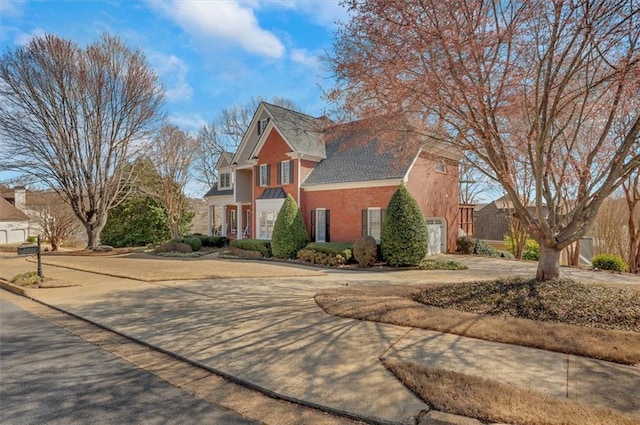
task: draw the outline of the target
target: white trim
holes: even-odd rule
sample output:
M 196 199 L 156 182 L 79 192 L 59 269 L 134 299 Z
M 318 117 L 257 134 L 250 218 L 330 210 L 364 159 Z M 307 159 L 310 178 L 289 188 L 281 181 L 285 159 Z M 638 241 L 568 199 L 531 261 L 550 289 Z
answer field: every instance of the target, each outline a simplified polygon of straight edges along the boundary
M 290 143 L 284 136 L 276 126 L 273 120 L 274 119 L 270 119 L 269 123 L 265 129 L 261 134 L 259 138 L 258 142 L 252 151 L 249 156 L 250 158 L 254 157 L 258 157 L 261 150 L 264 146 L 272 129 L 275 129 L 291 150 L 294 150 L 293 146 Z
M 414 157 L 403 178 L 403 182 L 406 184 L 409 180 L 409 176 L 411 172 L 419 157 L 423 150 L 421 147 L 418 152 Z
M 326 242 L 327 235 L 326 234 L 326 208 L 316 208 L 315 211 L 315 227 L 314 231 L 315 235 L 315 241 L 313 242 Z M 325 221 L 324 226 L 324 239 L 321 241 L 318 240 L 318 236 L 319 222 L 318 217 L 319 217 L 318 213 L 321 211 L 325 213 L 324 217 Z
M 292 160 L 284 160 L 286 161 L 282 161 L 279 163 L 280 169 L 280 174 L 281 180 L 280 184 L 284 185 L 285 184 L 292 184 L 293 182 L 293 177 L 290 172 L 291 168 Z M 284 170 L 286 169 L 287 171 L 287 180 L 285 183 L 285 174 Z M 285 166 L 286 163 L 286 168 Z
M 268 174 L 270 170 L 269 169 L 269 164 L 260 164 L 258 167 L 259 179 L 258 177 L 259 183 L 259 187 L 266 187 L 270 184 L 268 184 L 269 178 Z M 263 183 L 263 166 L 266 171 L 264 174 L 266 177 L 264 185 Z
M 309 192 L 314 191 L 336 190 L 345 189 L 372 188 L 370 187 L 381 187 L 398 186 L 403 183 L 402 177 L 397 179 L 374 180 L 368 181 L 349 182 L 312 185 L 302 185 L 302 189 Z
M 285 198 L 279 198 L 277 199 L 255 199 L 256 207 L 254 221 L 255 225 L 254 236 L 257 239 L 265 239 L 261 233 L 260 218 L 262 211 L 275 211 L 274 224 L 278 213 L 282 206 L 284 202 Z
M 382 212 L 381 214 L 382 208 L 380 207 L 368 207 L 367 210 L 367 234 L 375 238 L 377 243 L 381 243 L 380 242 L 382 231 Z M 370 216 L 371 211 L 378 211 L 379 227 L 379 234 L 377 238 L 374 237 L 376 236 L 371 235 L 371 214 Z
M 314 162 L 319 162 L 327 158 L 326 157 L 321 157 L 309 154 L 307 154 L 299 152 L 287 152 L 286 155 L 293 158 L 300 158 Z
M 240 162 L 238 157 L 240 153 L 244 151 L 244 147 L 248 144 L 257 133 L 257 121 L 259 121 L 258 117 L 263 116 L 264 113 L 269 118 L 271 123 L 273 121 L 273 117 L 261 102 L 254 114 L 248 127 L 245 132 L 241 141 L 233 156 L 232 163 L 236 163 L 240 166 L 237 168 L 249 168 L 246 164 Z M 250 154 L 247 161 L 250 161 L 253 155 Z M 264 134 L 264 130 L 260 136 L 260 137 Z

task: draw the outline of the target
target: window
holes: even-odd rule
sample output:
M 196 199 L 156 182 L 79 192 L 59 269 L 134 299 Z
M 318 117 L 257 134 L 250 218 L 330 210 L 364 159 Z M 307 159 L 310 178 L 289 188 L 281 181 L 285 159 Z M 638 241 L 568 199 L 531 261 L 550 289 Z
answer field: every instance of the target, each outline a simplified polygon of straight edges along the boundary
M 293 170 L 293 161 L 290 160 L 279 163 L 278 172 L 278 184 L 291 184 L 293 180 L 292 178 Z
M 259 222 L 259 239 L 271 239 L 272 237 L 273 229 L 275 221 L 276 220 L 278 211 L 267 210 L 260 211 Z
M 261 135 L 267 127 L 269 120 L 267 117 L 266 119 L 262 119 L 258 121 L 257 131 L 258 135 Z
M 367 235 L 372 236 L 379 244 L 380 239 L 382 224 L 384 218 L 385 210 L 381 208 L 369 208 L 362 210 L 362 235 L 365 236 Z
M 231 188 L 231 173 L 221 173 L 219 176 L 219 189 L 227 189 Z
M 330 211 L 322 208 L 311 211 L 311 233 L 312 231 L 311 239 L 316 242 L 330 242 Z
M 261 164 L 260 166 L 259 179 L 259 186 L 268 186 L 269 184 L 269 168 L 270 168 L 268 164 Z
M 447 169 L 445 161 L 441 159 L 438 159 L 436 162 L 436 171 L 442 173 L 446 173 L 447 171 Z

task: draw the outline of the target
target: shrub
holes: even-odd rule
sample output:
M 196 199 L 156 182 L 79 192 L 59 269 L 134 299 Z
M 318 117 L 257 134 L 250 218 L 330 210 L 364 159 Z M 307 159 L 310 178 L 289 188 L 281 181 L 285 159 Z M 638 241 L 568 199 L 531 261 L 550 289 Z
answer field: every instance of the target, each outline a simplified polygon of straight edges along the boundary
M 154 249 L 154 253 L 178 252 L 184 253 L 188 253 L 193 251 L 191 245 L 178 241 L 169 241 L 169 242 L 162 244 L 158 246 Z
M 230 241 L 230 246 L 240 249 L 251 251 L 256 251 L 261 253 L 265 257 L 272 257 L 272 252 L 271 241 L 267 240 L 251 239 L 241 239 L 237 240 Z
M 36 243 L 37 241 L 37 237 L 35 236 L 29 236 L 28 238 L 27 236 L 26 242 L 31 243 Z
M 369 267 L 373 265 L 376 261 L 378 256 L 378 247 L 376 242 L 374 238 L 370 236 L 363 236 L 354 243 L 352 248 L 354 257 L 361 267 Z
M 418 265 L 425 257 L 428 251 L 428 239 L 426 222 L 416 201 L 403 184 L 396 191 L 390 200 L 382 226 L 381 239 L 381 250 L 383 259 L 392 267 L 407 265 Z
M 328 254 L 337 255 L 341 256 L 348 261 L 352 258 L 352 250 L 351 248 L 352 244 L 348 243 L 322 242 L 311 242 L 303 249 L 307 250 L 311 250 Z
M 202 245 L 203 247 L 220 248 L 224 247 L 229 245 L 229 238 L 222 236 L 207 236 L 201 237 Z
M 426 259 L 421 262 L 421 264 L 417 267 L 422 270 L 464 270 L 468 269 L 468 267 L 455 261 L 451 260 L 444 261 L 438 260 Z
M 200 238 L 198 237 L 187 237 L 182 239 L 182 242 L 187 244 L 190 245 L 193 251 L 199 251 L 202 247 L 202 242 Z
M 463 236 L 458 238 L 456 242 L 457 252 L 464 254 L 474 254 L 475 243 L 476 242 L 474 238 L 467 236 Z
M 627 265 L 624 260 L 620 257 L 616 255 L 610 254 L 600 254 L 595 256 L 592 260 L 592 264 L 594 268 L 604 270 L 608 270 L 620 272 L 623 272 L 627 270 Z
M 525 260 L 535 261 L 539 261 L 540 257 L 540 244 L 535 240 L 531 239 L 526 242 L 523 252 L 522 258 Z
M 334 267 L 343 265 L 347 263 L 347 259 L 340 254 L 336 254 L 321 252 L 306 248 L 298 251 L 297 256 L 298 259 L 308 262 L 312 264 L 317 264 L 321 265 Z
M 484 241 L 476 238 L 474 249 L 474 253 L 478 255 L 490 257 L 501 257 L 500 252 L 494 248 Z
M 281 208 L 274 224 L 271 245 L 273 256 L 283 258 L 295 258 L 297 252 L 306 246 L 308 239 L 307 231 L 302 216 L 301 212 L 292 196 L 289 193 Z

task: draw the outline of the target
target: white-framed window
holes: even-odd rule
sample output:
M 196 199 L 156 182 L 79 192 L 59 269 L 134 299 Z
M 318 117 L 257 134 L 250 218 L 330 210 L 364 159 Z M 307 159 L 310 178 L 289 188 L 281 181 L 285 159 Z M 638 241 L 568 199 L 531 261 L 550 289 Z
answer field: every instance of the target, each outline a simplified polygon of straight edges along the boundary
M 276 218 L 277 218 L 278 211 L 270 210 L 264 210 L 260 211 L 259 222 L 259 239 L 271 239 Z
M 255 226 L 255 233 L 254 237 L 258 239 L 271 239 L 275 222 L 279 212 L 284 202 L 285 198 L 280 198 L 276 199 L 260 199 L 256 200 Z
M 257 129 L 258 135 L 261 135 L 267 127 L 269 120 L 270 119 L 266 118 L 258 121 L 258 124 Z
M 230 223 L 231 233 L 234 233 L 235 235 L 237 228 L 237 212 L 235 209 L 231 209 L 233 210 L 230 210 Z
M 230 171 L 225 173 L 220 173 L 219 178 L 219 189 L 230 189 L 231 187 L 231 175 Z
M 260 176 L 259 183 L 260 181 L 260 186 L 268 186 L 269 184 L 269 168 L 268 164 L 261 164 L 260 167 Z
M 436 172 L 445 173 L 447 172 L 447 168 L 445 160 L 439 159 L 436 162 L 436 167 L 435 165 Z
M 281 171 L 281 184 L 288 184 L 292 183 L 291 168 L 292 170 L 291 163 L 292 163 L 289 159 L 288 161 L 284 161 L 280 163 Z
M 375 239 L 379 244 L 381 235 L 382 221 L 382 217 L 381 208 L 367 208 L 367 234 Z

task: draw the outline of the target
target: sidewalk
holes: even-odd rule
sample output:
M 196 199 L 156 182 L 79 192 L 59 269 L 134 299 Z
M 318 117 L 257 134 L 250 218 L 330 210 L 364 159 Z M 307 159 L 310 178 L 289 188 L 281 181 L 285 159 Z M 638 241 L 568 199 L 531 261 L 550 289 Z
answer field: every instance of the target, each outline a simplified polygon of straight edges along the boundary
M 301 400 L 334 412 L 344 412 L 373 423 L 414 424 L 416 416 L 429 408 L 401 384 L 380 363 L 381 356 L 415 362 L 510 383 L 560 397 L 564 396 L 597 406 L 610 407 L 640 417 L 640 368 L 620 365 L 540 350 L 489 342 L 423 330 L 328 316 L 316 305 L 313 296 L 318 289 L 334 286 L 348 280 L 349 284 L 376 285 L 387 279 L 400 282 L 404 280 L 388 274 L 379 274 L 376 279 L 355 273 L 302 276 L 291 278 L 220 279 L 189 281 L 143 282 L 48 266 L 45 272 L 48 277 L 82 286 L 64 288 L 28 290 L 28 296 L 92 321 L 226 375 L 233 376 L 249 384 L 291 400 Z M 26 267 L 17 259 L 0 258 L 0 277 L 12 276 Z

